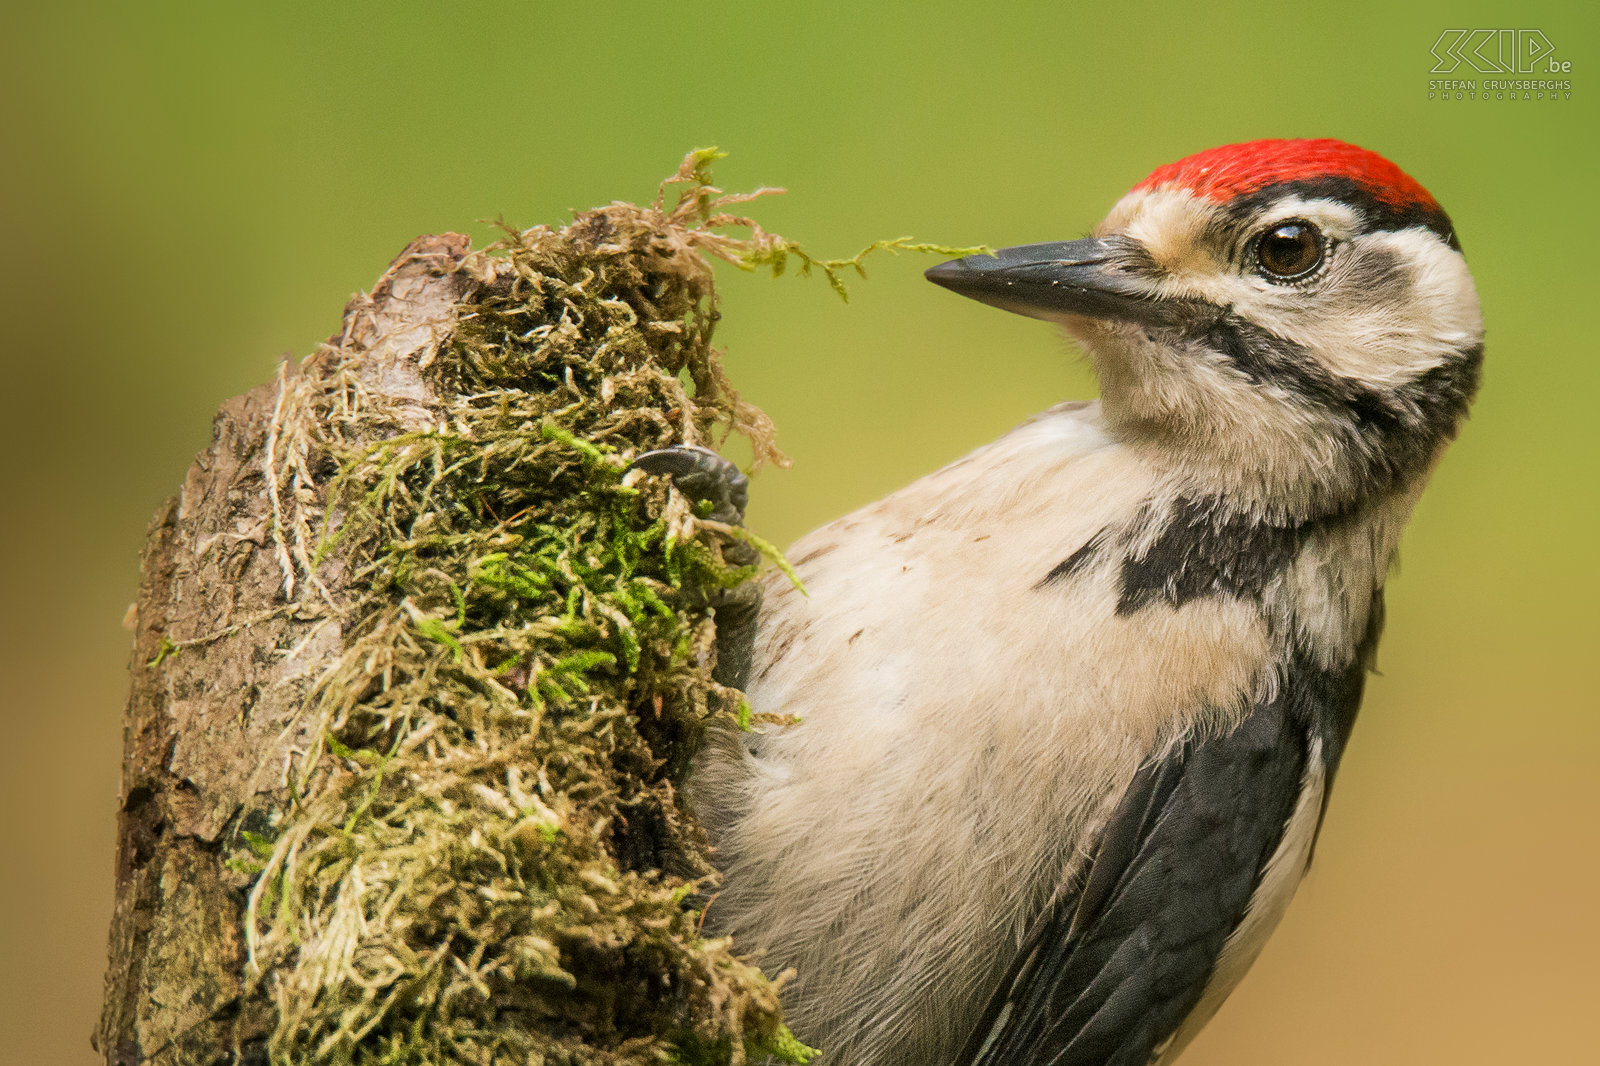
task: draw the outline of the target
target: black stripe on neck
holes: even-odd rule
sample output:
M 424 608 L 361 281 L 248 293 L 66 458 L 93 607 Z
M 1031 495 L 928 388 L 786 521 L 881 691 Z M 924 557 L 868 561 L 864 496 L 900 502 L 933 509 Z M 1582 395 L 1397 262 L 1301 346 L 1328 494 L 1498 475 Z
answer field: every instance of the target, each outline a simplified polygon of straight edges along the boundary
M 1143 554 L 1125 556 L 1120 563 L 1117 614 L 1126 616 L 1154 603 L 1174 608 L 1207 596 L 1225 596 L 1260 603 L 1270 582 L 1292 564 L 1311 534 L 1326 524 L 1326 520 L 1296 521 L 1276 524 L 1239 514 L 1223 506 L 1221 500 L 1180 497 L 1174 501 L 1159 535 Z

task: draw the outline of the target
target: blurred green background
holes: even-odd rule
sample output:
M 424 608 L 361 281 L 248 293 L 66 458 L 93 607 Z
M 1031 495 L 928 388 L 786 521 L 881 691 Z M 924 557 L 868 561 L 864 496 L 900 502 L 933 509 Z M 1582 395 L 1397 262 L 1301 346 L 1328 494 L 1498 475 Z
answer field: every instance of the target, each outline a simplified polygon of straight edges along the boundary
M 714 143 L 734 152 L 716 171 L 726 188 L 784 184 L 790 194 L 754 206 L 766 225 L 830 255 L 888 236 L 998 245 L 1078 236 L 1152 167 L 1210 145 L 1265 136 L 1338 136 L 1384 152 L 1421 179 L 1455 217 L 1483 296 L 1489 332 L 1487 384 L 1472 420 L 1417 512 L 1391 592 L 1389 632 L 1310 881 L 1252 975 L 1184 1060 L 1186 1065 L 1591 1062 L 1600 977 L 1596 514 L 1596 179 L 1600 172 L 1600 21 L 1595 4 L 1298 5 L 742 3 L 8 4 L 0 47 L 4 364 L 0 369 L 5 773 L 0 775 L 0 1061 L 86 1065 L 103 970 L 128 638 L 118 624 L 134 595 L 144 523 L 207 441 L 211 412 L 335 330 L 346 295 L 368 286 L 409 238 L 503 214 L 524 226 L 615 198 L 644 199 L 690 147 Z M 745 394 L 773 414 L 796 467 L 757 479 L 752 524 L 780 543 L 953 458 L 1056 400 L 1093 394 L 1084 366 L 1046 326 L 966 302 L 921 281 L 928 259 L 880 259 L 845 307 L 820 283 L 725 274 L 727 364 Z M 1446 27 L 1539 27 L 1573 68 L 1571 100 L 1428 102 L 1429 48 Z

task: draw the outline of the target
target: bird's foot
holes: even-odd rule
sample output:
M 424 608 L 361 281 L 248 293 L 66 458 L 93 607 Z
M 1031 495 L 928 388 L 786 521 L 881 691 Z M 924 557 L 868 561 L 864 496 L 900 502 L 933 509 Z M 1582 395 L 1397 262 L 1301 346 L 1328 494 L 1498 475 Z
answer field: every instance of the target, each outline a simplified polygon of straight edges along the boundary
M 637 457 L 627 468 L 670 478 L 679 490 L 692 499 L 712 504 L 706 518 L 728 525 L 742 525 L 748 498 L 748 478 L 736 465 L 710 449 L 694 445 L 681 445 L 647 452 Z M 712 677 L 720 684 L 742 689 L 748 678 L 752 664 L 757 621 L 762 597 L 760 585 L 752 579 L 730 589 L 700 590 L 706 604 L 714 610 L 717 630 L 717 662 Z M 756 549 L 742 540 L 729 540 L 723 547 L 724 560 L 736 566 L 750 566 L 760 559 Z
M 705 517 L 729 525 L 742 524 L 748 497 L 748 478 L 737 466 L 714 451 L 697 445 L 680 445 L 643 453 L 629 465 L 629 469 L 640 469 L 648 473 L 670 477 L 679 490 L 694 500 L 712 503 L 712 509 Z

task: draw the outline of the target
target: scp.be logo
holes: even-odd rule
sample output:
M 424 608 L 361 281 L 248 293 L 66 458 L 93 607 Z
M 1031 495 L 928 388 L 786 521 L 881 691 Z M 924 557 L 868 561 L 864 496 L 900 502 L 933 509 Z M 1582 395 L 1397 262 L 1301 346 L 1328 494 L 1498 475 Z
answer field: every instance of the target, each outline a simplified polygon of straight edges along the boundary
M 1456 71 L 1463 63 L 1481 74 L 1571 73 L 1571 63 L 1554 58 L 1554 47 L 1542 30 L 1534 29 L 1446 29 L 1429 50 L 1436 62 L 1431 73 L 1448 73 Z

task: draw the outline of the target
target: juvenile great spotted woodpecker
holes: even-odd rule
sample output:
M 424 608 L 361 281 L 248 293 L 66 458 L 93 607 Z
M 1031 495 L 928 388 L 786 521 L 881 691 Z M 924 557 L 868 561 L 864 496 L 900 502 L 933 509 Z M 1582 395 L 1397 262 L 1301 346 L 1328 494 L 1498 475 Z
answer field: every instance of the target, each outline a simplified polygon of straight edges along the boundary
M 706 921 L 772 970 L 797 973 L 784 998 L 791 1027 L 833 1066 L 1141 1066 L 1172 1061 L 1239 981 L 1284 911 L 1309 861 L 1382 624 L 1382 590 L 1404 523 L 1477 388 L 1483 349 L 1479 302 L 1450 219 L 1422 187 L 1382 156 L 1334 140 L 1267 140 L 1209 150 L 1156 170 L 1122 199 L 1088 239 L 1016 247 L 935 266 L 928 279 L 981 302 L 1058 324 L 1088 352 L 1102 389 L 1099 402 L 1057 405 L 994 443 L 802 539 L 788 552 L 807 592 L 770 580 L 760 610 L 749 600 L 724 605 L 721 678 L 745 688 L 756 709 L 799 716 L 794 726 L 713 736 L 692 778 L 692 801 L 710 829 L 726 879 Z M 743 480 L 723 463 L 720 507 L 743 503 Z M 704 481 L 719 460 L 689 457 Z

